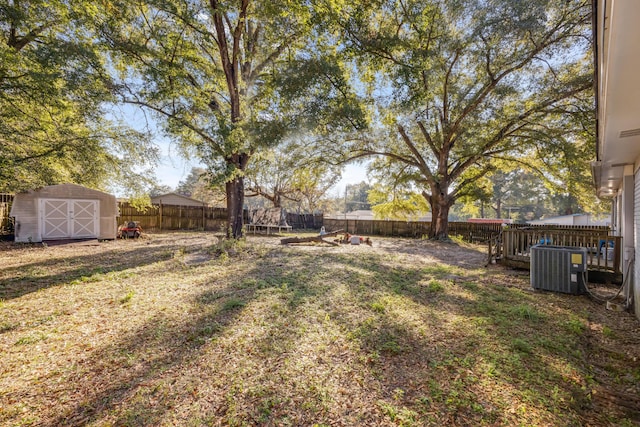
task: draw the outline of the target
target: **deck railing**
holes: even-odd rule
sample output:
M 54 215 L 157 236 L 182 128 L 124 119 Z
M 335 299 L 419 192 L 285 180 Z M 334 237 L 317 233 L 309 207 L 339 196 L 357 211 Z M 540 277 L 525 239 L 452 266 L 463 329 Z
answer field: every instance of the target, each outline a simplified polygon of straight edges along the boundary
M 530 256 L 530 248 L 535 245 L 542 244 L 575 247 L 585 247 L 588 251 L 588 269 L 617 273 L 622 273 L 622 258 L 621 254 L 622 242 L 622 237 L 612 236 L 607 228 L 579 229 L 559 228 L 555 229 L 541 228 L 509 228 L 502 231 L 502 259 L 504 264 L 519 267 L 528 267 Z

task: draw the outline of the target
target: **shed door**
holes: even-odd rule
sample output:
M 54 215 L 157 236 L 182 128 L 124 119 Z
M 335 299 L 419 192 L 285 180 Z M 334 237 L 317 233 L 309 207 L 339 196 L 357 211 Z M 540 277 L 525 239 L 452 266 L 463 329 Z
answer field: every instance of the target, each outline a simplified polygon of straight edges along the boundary
M 95 238 L 98 236 L 99 224 L 99 200 L 71 200 L 49 199 L 41 199 L 40 204 L 40 212 L 42 232 L 42 239 L 87 238 Z

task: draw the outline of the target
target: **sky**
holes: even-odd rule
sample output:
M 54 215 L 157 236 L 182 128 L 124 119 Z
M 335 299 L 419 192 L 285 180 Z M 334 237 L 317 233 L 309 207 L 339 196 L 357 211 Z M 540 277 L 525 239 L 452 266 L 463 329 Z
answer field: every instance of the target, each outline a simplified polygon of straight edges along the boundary
M 164 141 L 156 141 L 161 151 L 161 156 L 160 161 L 156 169 L 156 175 L 158 184 L 165 185 L 175 188 L 179 182 L 185 179 L 193 167 L 204 167 L 197 159 L 184 159 L 175 145 L 166 140 Z M 350 164 L 345 167 L 340 181 L 330 190 L 329 195 L 334 196 L 343 195 L 346 185 L 357 184 L 363 181 L 368 182 L 365 164 Z
M 144 131 L 150 129 L 154 135 L 153 140 L 160 150 L 160 157 L 159 162 L 155 169 L 155 173 L 158 185 L 166 185 L 175 189 L 180 181 L 185 180 L 193 167 L 204 167 L 197 159 L 187 159 L 183 157 L 176 144 L 161 135 L 152 117 L 146 115 L 137 107 L 117 105 L 110 112 L 111 118 L 121 121 L 137 130 Z M 343 195 L 346 185 L 357 184 L 363 181 L 368 182 L 366 171 L 366 164 L 350 164 L 345 167 L 340 181 L 329 191 L 329 195 L 335 197 Z

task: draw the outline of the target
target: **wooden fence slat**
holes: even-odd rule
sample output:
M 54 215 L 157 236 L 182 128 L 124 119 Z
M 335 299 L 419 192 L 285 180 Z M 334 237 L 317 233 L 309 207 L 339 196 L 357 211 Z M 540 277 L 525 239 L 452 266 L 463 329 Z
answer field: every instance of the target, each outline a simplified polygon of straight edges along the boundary
M 118 202 L 119 212 L 118 223 L 121 224 L 131 221 L 138 221 L 143 230 L 149 231 L 172 230 L 199 230 L 216 231 L 224 229 L 226 221 L 226 209 L 222 208 L 191 206 L 178 206 L 166 205 L 149 207 L 140 211 L 126 202 Z
M 323 218 L 323 225 L 327 231 L 332 230 L 342 229 L 351 234 L 370 235 L 376 235 L 394 237 L 420 237 L 428 235 L 431 222 L 375 220 L 352 219 L 338 218 L 333 218 Z M 466 240 L 476 242 L 486 242 L 493 238 L 501 232 L 502 228 L 502 224 L 469 223 L 465 222 L 449 222 L 449 231 L 451 235 L 460 235 Z
M 191 230 L 224 231 L 226 226 L 227 217 L 226 208 L 220 208 L 204 206 L 185 206 L 163 205 L 149 207 L 140 211 L 126 202 L 118 202 L 119 214 L 118 223 L 122 224 L 129 221 L 137 221 L 144 230 L 149 231 L 172 230 Z M 322 214 L 309 214 L 287 213 L 287 222 L 295 229 L 305 229 L 309 228 L 319 230 L 323 225 L 324 218 Z M 248 223 L 248 211 L 245 211 L 245 223 Z
M 588 251 L 588 266 L 592 269 L 617 273 L 622 273 L 621 268 L 622 264 L 621 259 L 622 236 L 611 236 L 609 228 L 595 227 L 590 229 L 583 227 L 570 228 L 566 227 L 545 230 L 538 228 L 531 229 L 511 228 L 504 230 L 502 237 L 503 243 L 503 257 L 506 265 L 521 266 L 529 261 L 531 246 L 538 244 L 547 244 L 574 247 L 586 247 Z M 613 243 L 613 247 L 609 247 L 611 242 Z

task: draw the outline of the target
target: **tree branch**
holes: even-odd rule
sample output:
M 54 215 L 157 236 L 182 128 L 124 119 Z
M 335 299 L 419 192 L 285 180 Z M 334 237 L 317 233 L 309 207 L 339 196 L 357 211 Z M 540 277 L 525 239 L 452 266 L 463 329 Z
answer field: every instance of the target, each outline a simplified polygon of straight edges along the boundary
M 461 173 L 483 156 L 485 152 L 489 151 L 506 138 L 527 125 L 527 122 L 516 127 L 516 124 L 524 121 L 529 117 L 538 112 L 542 111 L 549 106 L 555 103 L 588 89 L 592 88 L 592 83 L 588 82 L 582 85 L 565 92 L 559 94 L 553 98 L 545 101 L 511 119 L 503 126 L 496 133 L 488 142 L 478 149 L 477 154 L 469 158 L 455 167 L 451 173 L 451 177 L 454 179 L 460 176 Z M 515 129 L 510 129 L 515 126 Z
M 420 171 L 431 181 L 436 181 L 431 171 L 423 158 L 407 134 L 404 128 L 400 125 L 398 125 L 398 130 L 405 144 L 413 154 L 416 162 L 415 162 Z
M 15 28 L 12 27 L 11 32 L 7 45 L 17 51 L 21 50 L 30 43 L 36 40 L 39 35 L 45 30 L 53 26 L 53 22 L 48 22 L 50 23 L 43 24 L 33 29 L 23 37 L 17 37 L 15 33 Z
M 209 143 L 210 147 L 214 150 L 214 152 L 224 158 L 225 154 L 217 142 L 201 129 L 198 128 L 192 124 L 190 122 L 179 117 L 175 113 L 164 111 L 163 109 L 146 102 L 124 98 L 123 102 L 128 104 L 141 106 L 142 107 L 147 108 L 172 120 L 179 122 L 183 126 L 198 134 L 202 139 Z
M 418 126 L 430 148 L 436 157 L 439 157 L 441 153 L 440 150 L 435 144 L 429 133 L 424 125 L 421 121 L 417 121 Z

